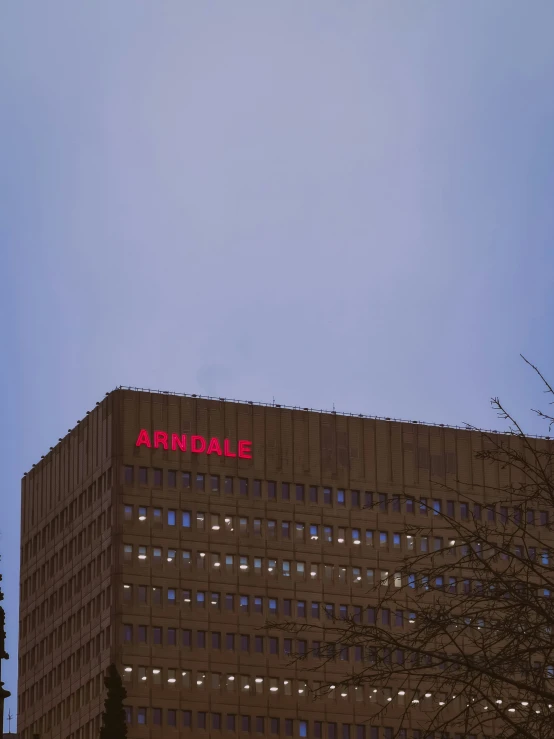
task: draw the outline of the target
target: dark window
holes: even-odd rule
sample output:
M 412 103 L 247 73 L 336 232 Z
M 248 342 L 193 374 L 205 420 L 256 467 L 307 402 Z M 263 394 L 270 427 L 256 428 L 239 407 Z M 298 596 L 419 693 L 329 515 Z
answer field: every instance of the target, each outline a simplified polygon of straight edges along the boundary
M 267 482 L 268 488 L 268 499 L 275 499 L 276 497 L 276 483 L 272 481 Z
M 220 479 L 218 475 L 211 475 L 210 478 L 210 488 L 212 493 L 219 493 L 220 491 Z
M 314 721 L 314 739 L 322 739 L 323 734 L 322 733 L 322 722 L 320 721 Z
M 293 719 L 285 719 L 285 736 L 293 736 Z
M 341 506 L 345 506 L 345 491 L 342 489 L 338 489 L 337 492 L 337 504 Z
M 156 645 L 161 645 L 162 641 L 162 629 L 159 627 L 153 627 L 152 632 L 153 630 L 153 644 Z
M 227 714 L 227 730 L 230 731 L 234 732 L 236 729 L 236 716 L 233 714 Z
M 320 603 L 316 601 L 312 601 L 311 606 L 311 615 L 314 619 L 319 617 L 319 611 Z
M 249 732 L 250 730 L 250 716 L 246 715 L 242 715 L 241 718 L 241 731 L 245 732 Z
M 396 494 L 395 493 L 392 497 L 392 511 L 397 513 L 401 512 L 401 502 L 400 495 Z
M 196 490 L 204 492 L 205 488 L 205 475 L 200 473 L 199 472 L 196 476 L 196 482 L 195 486 Z
M 481 505 L 477 503 L 475 503 L 473 513 L 474 519 L 478 520 L 482 520 L 481 519 L 482 512 Z
M 168 628 L 167 631 L 167 644 L 170 646 L 176 646 L 177 639 L 176 638 L 176 629 L 174 628 Z
M 298 484 L 296 486 L 296 501 L 299 502 L 304 502 L 304 485 Z
M 279 652 L 278 647 L 278 638 L 274 637 L 270 637 L 269 640 L 269 650 L 270 654 L 274 655 L 278 655 Z
M 215 649 L 220 649 L 221 647 L 221 636 L 220 632 L 212 632 L 212 648 Z
M 502 506 L 501 508 L 500 506 L 500 518 L 502 523 L 507 523 L 508 519 L 508 511 L 507 507 Z
M 332 489 L 327 487 L 323 489 L 323 501 L 325 505 L 331 505 L 332 503 Z
M 189 710 L 183 710 L 182 713 L 182 727 L 187 728 L 191 727 L 192 723 L 191 718 L 191 711 Z
M 447 501 L 447 516 L 451 517 L 452 519 L 455 515 L 455 502 L 451 500 Z
M 306 616 L 306 601 L 301 600 L 303 601 L 297 601 L 297 616 L 300 618 L 305 618 Z
M 419 513 L 422 515 L 427 515 L 428 508 L 427 499 L 428 498 L 422 497 L 421 496 L 419 503 Z
M 221 728 L 221 714 L 219 713 L 212 713 L 212 729 L 216 730 L 220 730 Z
M 225 599 L 225 609 L 229 611 L 234 611 L 234 595 L 232 594 L 226 594 Z
M 182 632 L 182 646 L 185 647 L 190 647 L 191 645 L 191 630 L 189 629 L 183 629 Z
M 241 651 L 245 652 L 249 652 L 250 644 L 249 635 L 242 635 L 241 633 L 240 638 L 240 647 Z
M 227 633 L 226 636 L 226 649 L 232 651 L 236 650 L 235 649 L 235 634 L 233 633 Z
M 197 728 L 201 729 L 205 729 L 206 727 L 206 712 L 200 710 L 197 714 Z
M 146 725 L 147 721 L 147 709 L 142 707 L 137 709 L 137 723 L 140 725 Z
M 415 511 L 415 502 L 413 498 L 407 498 L 406 501 L 406 513 L 414 513 Z
M 495 513 L 496 513 L 494 504 L 490 504 L 492 505 L 487 506 L 487 520 L 493 522 L 495 521 Z
M 256 732 L 260 733 L 264 733 L 264 717 L 260 716 L 256 716 Z
M 147 484 L 148 482 L 148 468 L 146 467 L 139 467 L 139 483 L 143 484 Z
M 249 609 L 249 596 L 247 595 L 240 595 L 239 600 L 240 598 L 240 604 L 239 608 L 240 612 L 247 613 L 248 613 Z
M 306 655 L 307 651 L 307 641 L 305 640 L 298 640 L 297 644 L 298 654 L 302 655 Z
M 365 739 L 366 734 L 365 727 L 364 725 L 356 725 L 356 732 L 355 739 Z
M 317 504 L 318 502 L 318 488 L 315 486 L 310 486 L 309 491 L 309 495 L 310 503 L 314 503 Z
M 290 522 L 286 521 L 282 521 L 282 533 L 281 535 L 283 539 L 286 539 L 290 538 Z
M 243 478 L 242 477 L 239 481 L 239 487 L 240 495 L 243 496 L 248 496 L 248 480 Z
M 292 614 L 292 600 L 290 599 L 284 599 L 283 603 L 283 607 L 284 615 L 287 616 L 291 616 Z
M 157 726 L 161 726 L 162 720 L 162 712 L 161 708 L 154 708 L 152 709 L 153 721 L 153 725 Z
M 359 508 L 360 506 L 360 492 L 358 491 L 353 490 L 352 492 L 351 490 L 351 507 L 355 508 Z
M 229 495 L 233 495 L 233 478 L 231 477 L 227 477 L 226 475 L 224 484 L 225 494 Z
M 253 485 L 253 495 L 256 499 L 257 498 L 261 497 L 261 481 L 259 480 L 254 480 Z
M 128 624 L 126 624 L 123 629 L 124 637 L 124 642 L 127 643 L 132 643 L 133 639 L 133 626 Z
M 290 484 L 287 482 L 283 482 L 281 486 L 282 492 L 282 499 L 285 500 L 290 500 Z
M 549 519 L 548 515 L 548 511 L 541 511 L 539 512 L 540 520 L 540 525 L 543 526 L 547 526 L 548 524 Z
M 280 733 L 280 722 L 279 718 L 270 718 L 270 733 L 272 734 L 279 735 Z
M 350 729 L 350 725 L 348 724 L 343 724 L 342 727 L 342 739 L 350 739 L 351 735 Z
M 337 739 L 337 724 L 333 722 L 329 722 L 328 725 L 328 739 Z
M 382 511 L 387 511 L 388 501 L 388 497 L 386 493 L 380 493 L 379 496 L 379 509 Z
M 175 470 L 169 470 L 168 473 L 168 487 L 173 488 L 177 487 L 176 486 L 176 476 L 177 474 Z
M 526 520 L 528 524 L 530 524 L 534 525 L 535 521 L 535 511 L 532 509 L 528 509 L 526 512 Z
M 255 636 L 254 649 L 256 653 L 262 653 L 264 652 L 263 645 L 263 636 Z
M 468 519 L 469 517 L 469 508 L 468 503 L 462 502 L 460 504 L 460 517 L 463 519 Z
M 255 596 L 254 599 L 254 612 L 257 613 L 262 613 L 263 611 L 263 598 L 259 596 Z
M 182 481 L 182 487 L 186 489 L 190 489 L 191 485 L 191 476 L 190 472 L 183 472 L 181 473 Z
M 171 727 L 176 727 L 177 725 L 177 713 L 175 709 L 168 709 L 167 714 L 167 725 Z
M 197 647 L 200 648 L 205 648 L 206 646 L 206 632 L 204 631 L 198 631 L 197 634 Z
M 154 480 L 153 484 L 158 487 L 162 486 L 162 470 L 160 469 L 155 469 L 153 470 L 154 476 Z
M 124 482 L 127 484 L 132 484 L 134 479 L 134 467 L 132 466 L 126 465 L 124 468 Z
M 283 647 L 284 655 L 286 656 L 290 656 L 292 652 L 292 639 L 288 638 L 285 638 L 283 643 Z
M 138 640 L 139 644 L 146 644 L 147 642 L 147 626 L 140 625 L 138 628 Z

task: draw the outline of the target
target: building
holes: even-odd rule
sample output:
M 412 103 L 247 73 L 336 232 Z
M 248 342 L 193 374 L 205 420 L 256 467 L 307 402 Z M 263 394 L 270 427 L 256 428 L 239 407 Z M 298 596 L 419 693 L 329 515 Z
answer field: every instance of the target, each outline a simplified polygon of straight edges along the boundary
M 366 589 L 380 566 L 392 571 L 403 550 L 392 535 L 405 521 L 399 495 L 425 496 L 431 491 L 431 475 L 448 483 L 471 471 L 476 434 L 452 428 L 145 391 L 118 389 L 110 393 L 22 478 L 21 598 L 19 658 L 18 729 L 20 739 L 91 739 L 98 736 L 104 699 L 103 674 L 112 660 L 118 665 L 127 686 L 129 737 L 304 737 L 390 739 L 394 728 L 367 724 L 370 696 L 361 688 L 314 703 L 307 695 L 316 682 L 339 678 L 346 666 L 334 663 L 320 669 L 314 655 L 310 685 L 287 653 L 312 650 L 313 644 L 262 629 L 267 617 L 292 617 L 313 623 L 321 619 L 321 608 L 364 610 L 372 603 Z M 383 543 L 374 541 L 375 531 L 389 532 Z

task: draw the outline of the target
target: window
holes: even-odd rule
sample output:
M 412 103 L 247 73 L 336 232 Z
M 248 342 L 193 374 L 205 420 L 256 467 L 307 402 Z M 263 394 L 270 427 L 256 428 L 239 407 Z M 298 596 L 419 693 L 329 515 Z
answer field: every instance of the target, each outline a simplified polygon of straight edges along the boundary
M 280 722 L 279 718 L 270 718 L 270 733 L 275 735 L 279 735 L 280 733 Z
M 325 487 L 323 491 L 323 501 L 325 505 L 331 505 L 332 503 L 332 489 L 327 487 Z
M 197 712 L 197 728 L 200 729 L 206 729 L 206 712 L 202 711 Z
M 243 478 L 242 478 L 240 479 L 239 480 L 239 492 L 241 496 L 248 496 L 248 480 Z
M 318 504 L 318 490 L 316 486 L 310 486 L 309 491 L 309 497 L 310 503 Z
M 153 724 L 156 726 L 161 726 L 162 710 L 159 708 L 153 708 L 152 711 L 153 720 Z
M 240 595 L 239 604 L 239 611 L 244 613 L 248 613 L 249 609 L 249 596 L 247 595 Z
M 264 733 L 264 717 L 260 716 L 256 716 L 256 732 L 259 733 Z
M 293 719 L 287 719 L 289 718 L 285 719 L 285 736 L 288 737 L 292 737 L 293 735 Z
M 242 715 L 241 718 L 241 731 L 246 732 L 250 732 L 250 716 L 246 715 Z
M 411 514 L 415 513 L 415 502 L 413 498 L 408 498 L 407 497 L 405 506 L 406 508 L 406 513 L 411 513 Z
M 283 482 L 281 486 L 281 494 L 282 500 L 290 500 L 290 484 L 287 482 Z
M 227 633 L 226 636 L 226 649 L 229 651 L 234 651 L 235 649 L 235 634 L 233 633 Z
M 354 528 L 351 530 L 352 542 L 355 546 L 361 544 L 361 534 L 360 529 Z
M 308 722 L 300 719 L 299 724 L 299 737 L 307 737 L 308 735 L 307 730 L 308 732 Z
M 277 615 L 278 611 L 277 604 L 277 599 L 273 598 L 269 598 L 269 614 L 272 615 Z
M 539 514 L 540 525 L 543 526 L 547 526 L 549 521 L 549 518 L 548 511 L 540 511 Z
M 468 519 L 469 517 L 469 508 L 468 503 L 462 502 L 460 504 L 460 517 L 463 519 Z
M 388 497 L 386 493 L 379 493 L 379 510 L 385 512 L 387 511 L 388 503 Z
M 176 511 L 174 510 L 168 510 L 168 512 L 167 521 L 169 526 L 175 526 L 176 524 Z
M 177 474 L 175 470 L 168 470 L 168 487 L 172 488 L 176 488 L 176 484 Z
M 299 502 L 304 502 L 304 485 L 300 484 L 297 484 L 295 489 L 296 491 L 296 501 Z
M 282 521 L 281 528 L 281 538 L 284 539 L 289 539 L 290 537 L 290 522 L 286 521 Z
M 302 600 L 298 600 L 300 601 L 297 601 L 297 616 L 300 618 L 305 618 L 306 616 L 306 601 Z
M 132 520 L 133 516 L 133 506 L 131 505 L 125 505 L 124 508 L 124 519 L 127 520 Z
M 191 476 L 190 472 L 182 472 L 181 475 L 181 479 L 182 487 L 185 489 L 190 489 L 191 485 Z
M 127 466 L 124 466 L 124 482 L 127 484 L 132 484 L 134 480 L 134 467 L 129 465 L 125 465 Z
M 195 489 L 198 491 L 204 492 L 205 488 L 205 475 L 201 473 L 197 473 L 196 478 Z
M 432 505 L 433 515 L 437 515 L 441 514 L 442 510 L 442 505 L 441 500 L 436 499 L 432 501 Z
M 272 481 L 267 482 L 268 488 L 268 499 L 275 499 L 276 497 L 276 483 Z
M 342 489 L 338 489 L 337 492 L 337 504 L 341 506 L 345 506 L 345 491 Z
M 333 527 L 331 526 L 324 526 L 323 528 L 324 538 L 324 542 L 331 543 L 333 542 Z
M 224 483 L 225 494 L 228 495 L 233 495 L 233 478 L 231 477 L 227 477 L 226 475 Z
M 124 643 L 132 643 L 133 639 L 133 626 L 126 623 L 123 627 L 123 637 Z
M 380 547 L 387 547 L 388 545 L 388 532 L 379 532 L 379 537 Z
M 189 511 L 185 511 L 183 512 L 182 513 L 182 527 L 191 529 L 191 514 Z
M 233 714 L 227 714 L 227 719 L 226 723 L 227 729 L 228 731 L 235 732 L 236 728 L 236 716 Z
M 161 487 L 163 479 L 162 474 L 162 470 L 160 469 L 154 469 L 153 472 L 154 476 L 154 480 L 153 484 L 157 487 Z
M 146 725 L 147 721 L 147 709 L 142 707 L 137 709 L 137 724 L 140 725 Z

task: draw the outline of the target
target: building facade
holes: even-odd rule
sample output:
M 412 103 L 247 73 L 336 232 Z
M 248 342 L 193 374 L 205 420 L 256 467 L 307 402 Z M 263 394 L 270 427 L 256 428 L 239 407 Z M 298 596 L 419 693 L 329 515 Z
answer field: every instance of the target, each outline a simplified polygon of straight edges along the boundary
M 329 610 L 336 615 L 370 613 L 374 579 L 393 572 L 403 556 L 404 496 L 436 498 L 434 480 L 455 487 L 457 477 L 482 482 L 482 470 L 474 458 L 480 434 L 450 428 L 168 394 L 120 389 L 108 394 L 23 478 L 18 713 L 18 732 L 21 739 L 91 739 L 99 735 L 104 696 L 103 673 L 115 661 L 126 683 L 129 737 L 309 737 L 331 739 L 392 739 L 396 734 L 394 719 L 370 720 L 373 691 L 361 686 L 314 702 L 310 692 L 321 683 L 337 681 L 363 657 L 352 650 L 341 661 L 321 664 L 311 634 L 302 639 L 263 627 L 268 619 L 293 619 L 317 625 Z M 291 654 L 310 654 L 301 664 L 291 661 Z M 407 726 L 405 739 L 418 737 L 418 730 Z

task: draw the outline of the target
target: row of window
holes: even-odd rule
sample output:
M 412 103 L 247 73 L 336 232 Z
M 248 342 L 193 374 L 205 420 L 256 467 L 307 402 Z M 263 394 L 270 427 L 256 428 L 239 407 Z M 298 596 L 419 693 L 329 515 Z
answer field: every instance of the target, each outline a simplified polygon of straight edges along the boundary
M 179 728 L 206 731 L 217 731 L 278 737 L 292 737 L 322 739 L 477 739 L 477 735 L 441 732 L 440 735 L 416 729 L 394 729 L 390 727 L 370 726 L 366 723 L 350 723 L 275 717 L 253 716 L 246 714 L 224 714 L 215 712 L 139 707 L 125 707 L 128 726 L 165 726 L 169 728 Z
M 24 565 L 50 542 L 57 540 L 64 528 L 71 527 L 76 518 L 81 515 L 96 502 L 100 500 L 105 492 L 111 488 L 112 482 L 112 470 L 110 468 L 101 475 L 73 500 L 69 503 L 46 525 L 42 527 L 40 531 L 27 541 L 22 548 L 22 561 Z
M 210 649 L 274 655 L 287 657 L 293 654 L 308 654 L 308 650 L 316 657 L 322 656 L 322 641 L 285 638 L 229 632 L 183 629 L 175 627 L 168 627 L 125 624 L 123 628 L 123 643 L 128 644 L 177 647 L 188 650 L 193 649 Z M 384 626 L 404 627 L 405 623 L 414 623 L 415 613 L 397 609 L 339 605 L 336 609 L 335 604 L 325 604 L 313 601 L 282 599 L 283 616 L 293 616 L 297 618 L 338 618 L 343 620 L 350 618 L 356 623 L 366 622 L 371 625 L 379 623 Z M 355 647 L 352 652 L 354 661 L 361 661 L 363 657 L 362 647 Z M 254 609 L 259 608 L 259 612 L 263 612 L 263 598 L 254 599 Z M 269 614 L 278 615 L 278 603 L 269 598 L 274 610 Z M 341 660 L 348 661 L 350 652 L 347 648 L 341 656 Z
M 189 472 L 156 468 L 138 467 L 138 483 L 145 486 L 164 487 L 164 475 L 166 479 L 166 487 L 173 489 L 194 490 L 200 493 L 209 492 L 215 494 L 235 495 L 272 500 L 304 502 L 340 507 L 365 508 L 386 512 L 427 515 L 445 515 L 450 518 L 482 520 L 485 513 L 488 521 L 493 522 L 499 519 L 503 524 L 511 520 L 518 525 L 525 519 L 528 524 L 548 525 L 548 511 L 539 511 L 486 504 L 463 502 L 435 498 L 404 496 L 399 494 L 377 493 L 372 491 L 346 490 L 342 488 L 324 487 L 285 482 L 253 480 L 200 473 L 193 475 Z M 123 475 L 125 484 L 135 484 L 135 466 L 125 465 Z

